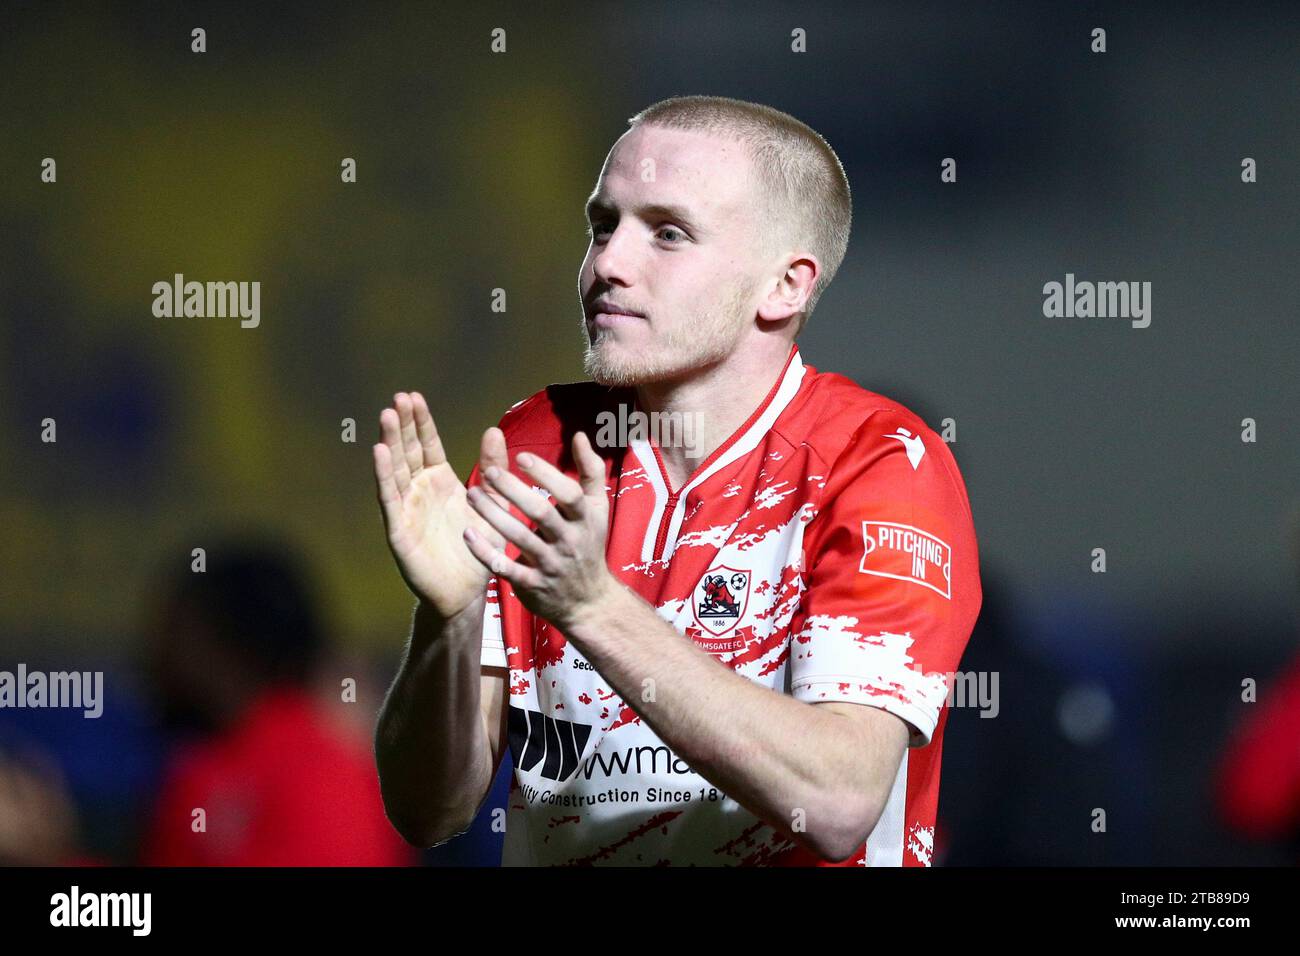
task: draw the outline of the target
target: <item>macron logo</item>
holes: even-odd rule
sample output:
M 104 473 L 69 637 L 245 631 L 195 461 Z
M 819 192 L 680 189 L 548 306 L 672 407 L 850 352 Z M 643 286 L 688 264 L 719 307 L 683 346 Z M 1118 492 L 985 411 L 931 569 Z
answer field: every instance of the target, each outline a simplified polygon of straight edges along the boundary
M 904 446 L 909 461 L 915 472 L 925 453 L 924 443 L 919 436 L 915 436 L 905 428 L 899 427 L 896 434 L 889 434 L 884 437 L 898 439 Z

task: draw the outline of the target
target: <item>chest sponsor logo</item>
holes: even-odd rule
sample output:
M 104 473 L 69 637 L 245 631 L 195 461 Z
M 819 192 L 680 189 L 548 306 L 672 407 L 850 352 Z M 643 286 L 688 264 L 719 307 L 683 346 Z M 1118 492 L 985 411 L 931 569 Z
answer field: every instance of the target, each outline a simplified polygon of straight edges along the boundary
M 720 636 L 734 629 L 743 617 L 747 608 L 752 577 L 752 572 L 725 566 L 716 566 L 705 573 L 694 590 L 693 604 L 696 621 L 702 629 L 716 636 Z
M 951 600 L 951 570 L 952 550 L 950 546 L 929 532 L 904 524 L 891 522 L 863 521 L 864 550 L 859 569 L 862 573 L 912 582 L 928 588 Z
M 510 706 L 508 714 L 508 737 L 512 758 L 517 769 L 524 772 L 537 770 L 542 778 L 558 781 L 565 780 L 576 771 L 592 730 L 591 725 L 573 722 L 548 716 L 538 712 Z

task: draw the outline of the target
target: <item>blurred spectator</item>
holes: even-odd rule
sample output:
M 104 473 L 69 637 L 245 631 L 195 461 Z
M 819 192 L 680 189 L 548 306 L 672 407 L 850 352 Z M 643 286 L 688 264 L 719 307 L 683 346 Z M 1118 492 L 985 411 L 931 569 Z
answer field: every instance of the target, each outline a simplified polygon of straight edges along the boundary
M 34 754 L 7 753 L 0 750 L 0 866 L 72 865 L 91 861 L 76 857 L 76 817 L 74 807 L 61 773 L 53 763 Z
M 1251 705 L 1250 715 L 1234 733 L 1218 769 L 1215 785 L 1219 813 L 1228 826 L 1253 839 L 1292 842 L 1300 840 L 1300 660 L 1298 656 L 1279 681 L 1261 691 L 1258 703 Z
M 324 865 L 403 865 L 415 862 L 416 855 L 385 819 L 368 732 L 336 709 L 362 705 L 341 702 L 336 682 L 332 699 L 312 689 L 326 645 L 316 604 L 297 561 L 273 544 L 255 541 L 220 541 L 207 546 L 207 571 L 174 573 L 157 607 L 146 641 L 147 663 L 165 720 L 187 735 L 170 761 L 144 841 L 142 862 L 147 865 L 205 866 Z
M 1256 703 L 1249 705 L 1249 714 L 1230 737 L 1212 784 L 1220 818 L 1232 829 L 1252 839 L 1287 844 L 1300 857 L 1300 656 L 1295 657 L 1275 684 L 1260 689 Z M 1295 567 L 1300 575 L 1300 509 L 1292 512 L 1290 525 Z
M 954 698 L 948 709 L 934 860 L 936 866 L 1138 866 L 1151 861 L 1152 794 L 1157 782 L 1149 767 L 1156 740 L 1145 712 L 1144 677 L 1150 670 L 1138 643 L 1127 638 L 1123 623 L 1081 596 L 1061 591 L 1032 606 L 1017 598 L 994 559 L 980 561 L 985 601 L 960 665 L 962 674 L 987 676 L 993 706 Z M 1094 830 L 1097 808 L 1105 809 L 1105 831 Z

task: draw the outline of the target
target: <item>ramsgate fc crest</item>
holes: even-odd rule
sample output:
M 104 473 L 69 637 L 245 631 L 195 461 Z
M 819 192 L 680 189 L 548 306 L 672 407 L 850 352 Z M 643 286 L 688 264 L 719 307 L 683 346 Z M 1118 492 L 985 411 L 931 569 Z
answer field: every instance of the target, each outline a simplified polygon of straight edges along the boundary
M 721 635 L 734 628 L 745 613 L 750 590 L 751 572 L 724 566 L 717 566 L 707 571 L 695 588 L 693 601 L 696 621 L 701 628 L 715 635 Z

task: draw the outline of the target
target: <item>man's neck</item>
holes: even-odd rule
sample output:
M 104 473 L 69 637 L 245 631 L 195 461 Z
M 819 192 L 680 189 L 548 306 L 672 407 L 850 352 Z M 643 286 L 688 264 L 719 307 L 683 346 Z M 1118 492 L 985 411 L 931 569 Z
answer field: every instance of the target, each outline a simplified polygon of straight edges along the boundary
M 761 348 L 747 350 L 744 345 L 738 347 L 727 359 L 682 381 L 637 386 L 639 408 L 646 413 L 675 414 L 671 420 L 682 424 L 677 434 L 687 440 L 660 444 L 659 451 L 673 491 L 680 489 L 704 460 L 728 439 L 752 415 L 775 385 L 790 356 L 791 343 L 775 337 Z

